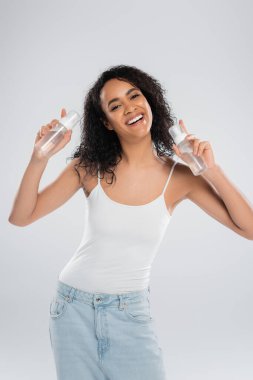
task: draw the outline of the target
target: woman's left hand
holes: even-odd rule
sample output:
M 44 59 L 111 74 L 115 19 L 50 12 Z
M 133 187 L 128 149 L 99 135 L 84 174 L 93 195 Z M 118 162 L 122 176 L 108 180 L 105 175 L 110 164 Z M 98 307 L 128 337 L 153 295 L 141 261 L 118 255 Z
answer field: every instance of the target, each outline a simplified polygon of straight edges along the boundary
M 180 118 L 179 123 L 179 124 L 183 130 L 187 135 L 186 139 L 191 141 L 190 142 L 192 143 L 193 147 L 193 154 L 198 157 L 201 157 L 204 161 L 208 168 L 212 168 L 216 165 L 211 145 L 210 145 L 209 141 L 202 141 L 192 134 L 188 134 L 188 132 L 183 122 Z M 183 155 L 177 145 L 173 144 L 173 149 L 176 154 L 182 159 L 183 159 Z

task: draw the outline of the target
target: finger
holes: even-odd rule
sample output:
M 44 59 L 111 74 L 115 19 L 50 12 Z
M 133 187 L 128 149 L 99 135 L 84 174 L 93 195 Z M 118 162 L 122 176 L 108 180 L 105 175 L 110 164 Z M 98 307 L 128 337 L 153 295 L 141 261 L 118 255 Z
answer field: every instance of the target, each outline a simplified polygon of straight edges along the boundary
M 51 123 L 48 123 L 43 129 L 43 131 L 44 133 L 50 129 L 52 128 L 52 127 Z
M 181 155 L 181 153 L 178 147 L 174 144 L 173 143 L 172 147 L 175 153 L 180 157 Z
M 185 133 L 186 132 L 188 135 L 188 132 L 184 123 L 182 119 L 180 119 L 179 122 L 179 124 Z
M 49 124 L 50 128 L 52 128 L 59 124 L 59 121 L 54 119 L 55 120 L 52 120 Z
M 61 117 L 67 116 L 66 115 L 67 113 L 65 108 L 62 108 L 61 111 Z
M 63 139 L 63 141 L 62 139 L 64 145 L 71 139 L 72 131 L 71 129 L 69 130 L 64 134 Z
M 38 133 L 41 138 L 41 135 L 42 137 L 43 131 L 46 126 L 41 126 L 39 132 Z
M 64 137 L 69 138 L 72 134 L 73 130 L 72 132 L 72 129 L 70 129 L 65 133 Z
M 196 135 L 192 134 L 190 134 L 185 137 L 189 140 L 196 139 L 197 138 Z
M 40 128 L 37 134 L 39 136 L 41 136 L 41 133 L 43 126 L 41 127 Z
M 197 149 L 196 154 L 198 157 L 200 154 L 200 153 L 203 149 L 203 142 L 200 142 Z
M 195 139 L 193 142 L 193 154 L 195 154 L 196 156 L 200 142 L 200 140 L 199 139 Z
M 45 132 L 49 130 L 51 127 L 51 126 L 52 125 L 48 124 L 44 126 L 41 126 L 39 132 L 38 132 L 41 138 L 45 133 Z
M 206 141 L 202 141 L 204 142 L 201 142 L 198 149 L 197 154 L 199 157 L 203 152 L 205 148 L 206 150 L 207 145 L 208 147 L 208 142 Z

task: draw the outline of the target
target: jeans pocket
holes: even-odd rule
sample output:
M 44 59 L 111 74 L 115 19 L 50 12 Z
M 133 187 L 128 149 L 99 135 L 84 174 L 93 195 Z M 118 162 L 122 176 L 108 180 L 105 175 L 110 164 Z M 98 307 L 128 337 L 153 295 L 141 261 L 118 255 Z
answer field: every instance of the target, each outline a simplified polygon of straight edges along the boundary
M 56 319 L 56 318 L 58 319 L 62 317 L 65 313 L 67 308 L 68 302 L 61 298 L 60 298 L 59 294 L 52 299 L 52 300 L 50 304 L 50 314 L 51 318 Z
M 132 301 L 132 302 L 125 301 L 125 308 L 124 308 L 126 316 L 130 319 L 138 323 L 148 323 L 153 321 L 150 310 L 150 304 L 148 298 L 144 298 L 136 301 Z

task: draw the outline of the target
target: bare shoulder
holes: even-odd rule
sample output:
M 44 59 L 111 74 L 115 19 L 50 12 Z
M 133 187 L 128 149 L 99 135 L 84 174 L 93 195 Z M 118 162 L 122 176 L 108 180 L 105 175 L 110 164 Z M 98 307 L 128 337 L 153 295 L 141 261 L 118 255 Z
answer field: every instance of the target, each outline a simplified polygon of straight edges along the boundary
M 75 173 L 75 177 L 80 179 L 79 180 L 80 184 L 80 186 L 82 189 L 86 197 L 90 194 L 91 191 L 95 186 L 97 182 L 97 176 L 93 175 L 91 175 L 87 169 L 82 165 L 80 157 L 72 159 L 72 160 L 69 165 L 69 170 L 73 173 Z M 80 177 L 81 178 L 79 178 L 78 173 L 79 173 Z
M 188 198 L 188 195 L 192 187 L 192 184 L 194 180 L 194 176 L 190 169 L 187 165 L 177 161 L 175 166 L 170 180 L 170 184 L 166 190 L 165 197 L 166 202 L 169 208 L 172 210 L 180 203 L 184 200 Z M 167 163 L 169 167 L 173 168 L 172 167 L 175 161 L 169 158 Z
M 176 161 L 176 164 L 173 172 L 173 176 L 177 178 L 177 182 L 178 180 L 181 184 L 182 185 L 189 183 L 190 184 L 194 176 L 190 169 L 187 165 L 180 162 L 174 160 L 168 157 L 167 160 L 167 165 L 172 168 L 172 167 Z
M 176 175 L 178 183 L 183 189 L 185 198 L 190 199 L 191 192 L 196 189 L 199 188 L 209 188 L 210 186 L 206 180 L 200 175 L 194 175 L 190 169 L 186 164 L 183 164 L 178 162 L 175 169 L 177 169 L 176 171 Z
M 178 162 L 177 163 L 174 169 L 174 174 L 176 185 L 181 188 L 182 195 L 183 193 L 185 198 L 187 195 L 191 189 L 194 182 L 196 178 L 193 174 L 188 165 Z

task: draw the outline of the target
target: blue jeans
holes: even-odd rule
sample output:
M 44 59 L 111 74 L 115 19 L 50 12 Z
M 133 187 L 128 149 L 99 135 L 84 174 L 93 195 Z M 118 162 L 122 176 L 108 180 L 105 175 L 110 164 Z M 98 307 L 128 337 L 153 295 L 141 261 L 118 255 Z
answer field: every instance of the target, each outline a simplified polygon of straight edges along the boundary
M 118 294 L 94 293 L 85 292 L 58 281 L 56 292 L 50 304 L 49 328 L 50 338 L 58 380 L 166 380 L 165 369 L 161 349 L 156 335 L 154 331 L 154 320 L 150 311 L 150 287 L 141 291 Z

